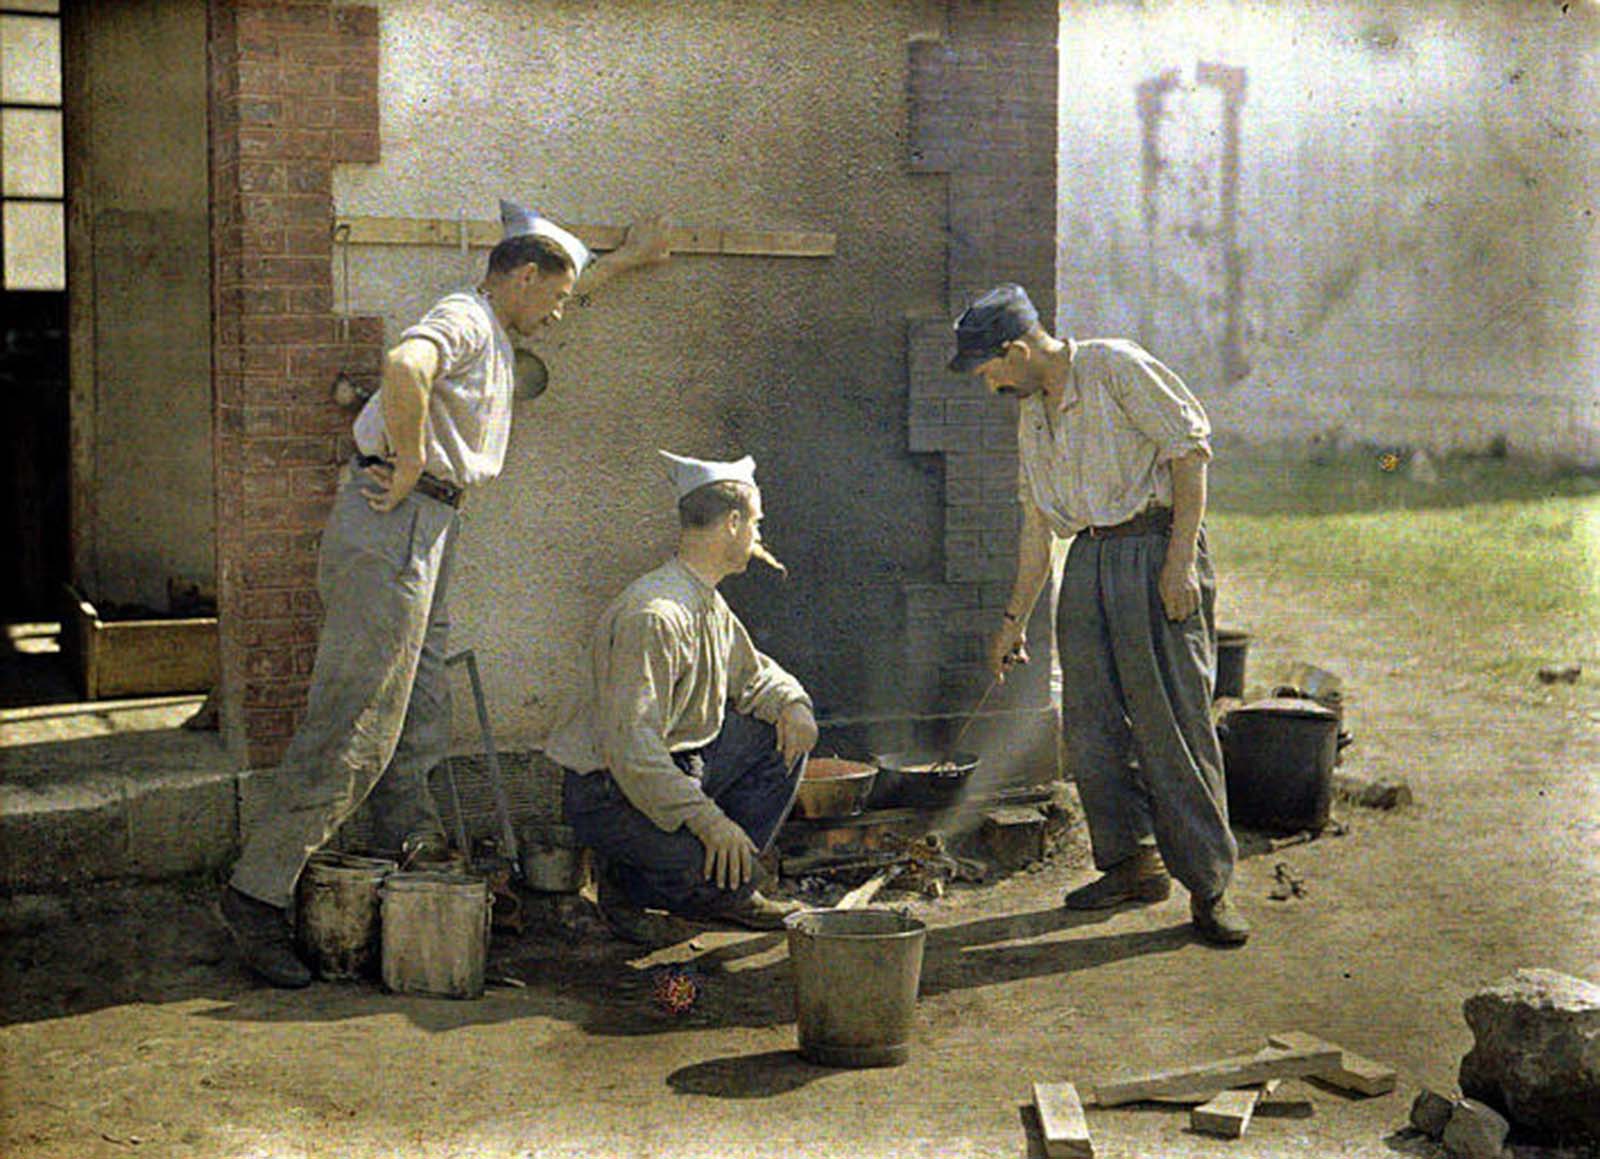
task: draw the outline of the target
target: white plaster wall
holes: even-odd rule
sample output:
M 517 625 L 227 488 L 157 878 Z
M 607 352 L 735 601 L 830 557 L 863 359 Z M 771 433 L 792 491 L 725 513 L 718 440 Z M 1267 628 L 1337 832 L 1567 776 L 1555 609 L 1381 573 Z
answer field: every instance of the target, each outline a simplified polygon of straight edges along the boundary
M 380 3 L 382 162 L 339 169 L 334 192 L 338 213 L 490 220 L 504 195 L 565 221 L 619 223 L 659 210 L 684 225 L 825 230 L 838 235 L 835 258 L 685 257 L 603 288 L 540 345 L 552 379 L 544 397 L 518 405 L 506 473 L 471 499 L 451 598 L 454 646 L 478 650 L 501 744 L 540 744 L 572 693 L 590 625 L 609 596 L 671 552 L 675 513 L 655 447 L 710 457 L 755 453 L 766 495 L 768 540 L 797 572 L 787 585 L 759 574 L 729 584 L 730 597 L 760 642 L 835 707 L 858 707 L 890 692 L 899 641 L 898 581 L 937 566 L 938 465 L 911 462 L 904 450 L 904 313 L 942 302 L 943 181 L 904 172 L 906 39 L 930 29 L 923 3 L 534 3 L 527 2 Z M 349 309 L 385 316 L 391 340 L 439 294 L 479 274 L 484 251 L 352 249 Z M 476 726 L 459 692 L 458 739 L 468 744 Z
M 1201 388 L 1219 430 L 1266 441 L 1324 434 L 1440 450 L 1481 448 L 1499 436 L 1522 452 L 1600 463 L 1600 242 L 1593 191 L 1600 156 L 1600 9 L 1594 4 L 1168 3 L 1064 8 L 1062 38 L 1060 322 L 1070 332 L 1136 334 Z M 1162 279 L 1152 291 L 1140 199 L 1140 126 L 1134 104 L 1134 84 L 1172 66 L 1192 82 L 1197 61 L 1244 67 L 1249 85 L 1242 118 L 1240 243 L 1245 252 L 1249 377 L 1222 385 L 1215 351 L 1221 284 L 1214 243 L 1163 236 Z M 1204 117 L 1168 127 L 1174 179 L 1214 170 L 1218 141 Z M 1204 207 L 1212 191 L 1173 188 L 1166 206 Z M 1212 222 L 1203 207 L 1162 226 Z

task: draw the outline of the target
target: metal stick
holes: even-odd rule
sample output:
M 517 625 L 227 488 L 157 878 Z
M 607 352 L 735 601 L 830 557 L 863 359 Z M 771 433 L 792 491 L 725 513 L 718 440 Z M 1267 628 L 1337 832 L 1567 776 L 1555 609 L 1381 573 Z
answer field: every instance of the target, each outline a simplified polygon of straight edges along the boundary
M 446 659 L 446 665 L 464 663 L 467 668 L 484 745 L 487 765 L 501 832 L 502 852 L 509 860 L 514 874 L 520 874 L 521 870 L 517 840 L 511 818 L 509 802 L 502 779 L 498 756 L 475 655 L 472 649 L 466 649 Z
M 982 696 L 975 707 L 969 715 L 953 741 L 948 747 L 939 767 L 951 765 L 953 756 L 959 748 L 961 742 L 999 683 L 1001 677 L 997 675 L 992 677 Z

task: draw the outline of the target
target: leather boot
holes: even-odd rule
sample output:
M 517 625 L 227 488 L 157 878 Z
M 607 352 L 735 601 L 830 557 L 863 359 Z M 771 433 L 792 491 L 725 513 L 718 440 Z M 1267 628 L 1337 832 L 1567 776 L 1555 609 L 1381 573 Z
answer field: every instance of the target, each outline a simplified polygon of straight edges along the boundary
M 1233 905 L 1224 893 L 1212 899 L 1206 900 L 1191 896 L 1191 912 L 1194 929 L 1201 940 L 1216 946 L 1236 946 L 1244 944 L 1250 936 L 1250 926 L 1244 917 Z
M 242 893 L 231 886 L 225 886 L 218 907 L 223 922 L 238 947 L 245 964 L 250 970 L 275 987 L 294 989 L 306 987 L 312 980 L 312 973 L 295 951 L 285 911 Z
M 1127 903 L 1149 904 L 1165 900 L 1171 893 L 1171 880 L 1155 846 L 1141 845 L 1137 853 L 1111 867 L 1099 878 L 1066 894 L 1063 905 L 1069 910 L 1089 910 L 1110 908 Z

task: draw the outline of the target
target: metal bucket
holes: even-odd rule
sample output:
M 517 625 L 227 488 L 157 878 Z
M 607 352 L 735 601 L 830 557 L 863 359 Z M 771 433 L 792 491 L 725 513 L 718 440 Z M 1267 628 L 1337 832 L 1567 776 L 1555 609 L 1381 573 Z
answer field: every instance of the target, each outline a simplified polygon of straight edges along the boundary
M 461 874 L 434 872 L 409 872 L 389 874 L 382 886 L 382 978 L 390 991 L 453 998 L 477 998 L 482 996 L 491 917 L 490 894 L 486 880 Z
M 307 961 L 317 976 L 329 981 L 375 976 L 379 953 L 381 916 L 380 887 L 385 878 L 397 868 L 395 861 L 353 855 L 334 851 L 322 851 L 309 858 L 297 887 L 296 922 L 297 941 Z
M 874 1067 L 899 1065 L 907 1061 L 927 929 L 921 921 L 893 910 L 866 908 L 855 910 L 806 910 L 786 918 L 789 951 L 794 971 L 799 1054 L 820 1065 L 840 1067 Z
M 525 882 L 533 890 L 551 893 L 576 893 L 583 883 L 582 848 L 573 829 L 565 825 L 557 824 L 525 829 L 521 837 L 522 865 Z
M 1214 697 L 1241 699 L 1244 694 L 1247 659 L 1251 637 L 1249 633 L 1238 628 L 1218 627 L 1217 632 L 1217 649 Z

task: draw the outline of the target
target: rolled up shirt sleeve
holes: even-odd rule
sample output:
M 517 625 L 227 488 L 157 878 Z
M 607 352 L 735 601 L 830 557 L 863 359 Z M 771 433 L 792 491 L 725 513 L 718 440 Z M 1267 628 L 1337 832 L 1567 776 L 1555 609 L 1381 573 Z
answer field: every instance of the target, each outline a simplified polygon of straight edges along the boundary
M 1123 360 L 1108 380 L 1108 389 L 1131 423 L 1158 447 L 1157 463 L 1165 463 L 1197 452 L 1207 459 L 1211 458 L 1211 426 L 1203 408 L 1176 373 L 1141 349 L 1135 357 Z
M 757 650 L 743 625 L 734 617 L 733 622 L 733 636 L 729 659 L 729 683 L 730 697 L 735 711 L 773 724 L 790 704 L 800 702 L 810 708 L 812 703 L 800 682 L 770 658 Z
M 402 333 L 401 340 L 420 338 L 432 342 L 440 351 L 440 376 L 455 377 L 470 363 L 482 356 L 492 337 L 476 313 L 466 308 L 461 302 L 446 298 L 437 303 L 423 318 Z
M 694 829 L 721 812 L 703 792 L 697 780 L 677 767 L 668 748 L 664 706 L 670 704 L 681 661 L 671 628 L 656 613 L 646 610 L 619 617 L 613 624 L 607 675 L 597 683 L 605 691 L 597 706 L 597 728 L 604 762 L 624 795 L 658 828 L 669 833 L 688 823 Z

